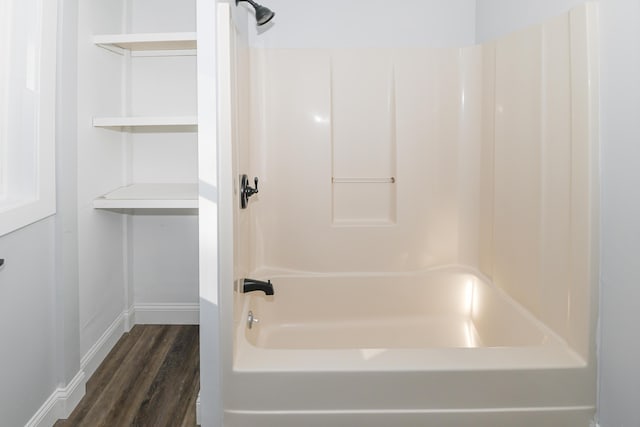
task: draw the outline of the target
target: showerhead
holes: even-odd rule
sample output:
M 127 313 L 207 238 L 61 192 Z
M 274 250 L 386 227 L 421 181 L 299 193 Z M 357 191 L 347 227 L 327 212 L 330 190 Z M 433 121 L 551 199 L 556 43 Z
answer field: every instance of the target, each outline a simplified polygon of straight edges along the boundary
M 258 26 L 261 26 L 269 22 L 274 17 L 275 13 L 268 8 L 263 6 L 256 3 L 252 0 L 236 0 L 236 6 L 240 2 L 245 1 L 252 5 L 255 10 L 256 21 Z

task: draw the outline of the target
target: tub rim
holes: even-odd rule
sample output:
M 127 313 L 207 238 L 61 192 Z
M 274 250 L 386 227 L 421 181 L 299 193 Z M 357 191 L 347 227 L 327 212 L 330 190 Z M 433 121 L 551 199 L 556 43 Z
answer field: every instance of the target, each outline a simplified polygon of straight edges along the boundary
M 415 271 L 391 272 L 340 272 L 322 273 L 287 270 L 265 269 L 256 272 L 250 277 L 276 280 L 280 278 L 412 277 L 440 273 L 471 274 L 480 280 L 501 298 L 514 307 L 524 318 L 542 331 L 547 339 L 540 344 L 516 346 L 397 348 L 353 348 L 319 349 L 273 348 L 259 347 L 249 342 L 245 334 L 246 323 L 241 320 L 247 318 L 251 297 L 243 297 L 241 315 L 234 325 L 234 343 L 233 370 L 239 372 L 368 372 L 376 371 L 393 372 L 428 371 L 478 371 L 561 369 L 584 368 L 589 364 L 557 334 L 495 284 L 486 276 L 472 267 L 453 264 Z

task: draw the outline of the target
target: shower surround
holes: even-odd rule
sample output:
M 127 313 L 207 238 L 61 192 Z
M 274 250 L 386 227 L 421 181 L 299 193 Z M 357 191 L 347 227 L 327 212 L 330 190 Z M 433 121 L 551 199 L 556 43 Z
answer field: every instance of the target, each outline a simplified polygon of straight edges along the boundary
M 222 336 L 228 344 L 223 360 L 226 425 L 295 426 L 351 425 L 526 426 L 551 425 L 586 426 L 595 412 L 595 334 L 597 270 L 597 92 L 596 7 L 589 3 L 550 21 L 484 45 L 452 49 L 410 48 L 386 49 L 252 49 L 230 16 L 227 4 L 219 8 L 220 141 L 235 178 L 233 264 L 235 284 L 221 283 Z M 260 193 L 251 198 L 247 210 L 239 209 L 237 177 L 243 173 L 260 177 Z M 238 293 L 243 278 L 273 279 L 275 296 Z M 453 322 L 437 327 L 437 320 L 457 318 L 465 325 L 460 340 L 444 332 Z M 249 310 L 262 321 L 248 331 L 246 319 Z M 478 283 L 478 292 L 467 292 L 468 282 Z M 452 307 L 470 307 L 464 318 Z

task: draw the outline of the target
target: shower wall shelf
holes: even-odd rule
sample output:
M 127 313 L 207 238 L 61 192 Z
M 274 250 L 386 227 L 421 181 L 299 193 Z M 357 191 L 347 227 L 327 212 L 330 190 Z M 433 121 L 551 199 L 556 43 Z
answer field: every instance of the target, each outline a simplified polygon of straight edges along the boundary
M 156 51 L 159 55 L 163 55 L 162 51 L 173 51 L 164 54 L 167 55 L 186 54 L 195 55 L 195 51 L 197 47 L 196 36 L 196 32 L 177 32 L 173 33 L 149 33 L 127 34 L 116 34 L 94 35 L 94 44 L 117 53 L 122 54 L 126 51 L 135 52 L 143 52 Z
M 154 183 L 145 183 L 143 184 L 133 184 L 119 188 L 93 201 L 93 207 L 97 209 L 198 209 L 198 184 Z
M 333 183 L 389 183 L 393 184 L 397 181 L 395 177 L 382 178 L 370 177 L 333 177 L 332 180 Z
M 167 130 L 171 130 L 192 132 L 197 130 L 197 116 L 171 116 L 165 117 L 143 116 L 131 116 L 127 117 L 94 117 L 92 126 L 120 130 L 144 129 L 151 130 L 154 128 L 161 128 Z

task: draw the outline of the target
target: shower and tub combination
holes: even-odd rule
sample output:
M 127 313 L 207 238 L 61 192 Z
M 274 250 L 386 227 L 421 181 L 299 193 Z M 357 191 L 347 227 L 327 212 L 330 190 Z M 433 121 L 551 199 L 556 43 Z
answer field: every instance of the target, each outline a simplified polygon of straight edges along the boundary
M 220 283 L 224 426 L 312 427 L 317 426 L 588 426 L 595 413 L 595 334 L 597 270 L 597 94 L 596 6 L 588 3 L 547 22 L 482 45 L 458 48 L 249 48 L 243 20 L 232 16 L 233 5 L 218 5 L 219 143 L 231 168 L 226 182 L 233 183 L 233 240 L 227 265 L 233 271 L 234 283 Z

